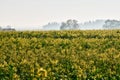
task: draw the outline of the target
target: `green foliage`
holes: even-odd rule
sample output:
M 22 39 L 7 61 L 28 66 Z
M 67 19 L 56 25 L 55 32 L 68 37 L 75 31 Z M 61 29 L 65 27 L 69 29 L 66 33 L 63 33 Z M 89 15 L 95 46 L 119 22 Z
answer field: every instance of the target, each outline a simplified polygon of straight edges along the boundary
M 120 78 L 120 30 L 96 30 L 91 31 L 87 30 L 87 31 L 40 31 L 35 31 L 27 32 L 29 31 L 23 32 L 0 32 L 0 80 L 119 80 Z

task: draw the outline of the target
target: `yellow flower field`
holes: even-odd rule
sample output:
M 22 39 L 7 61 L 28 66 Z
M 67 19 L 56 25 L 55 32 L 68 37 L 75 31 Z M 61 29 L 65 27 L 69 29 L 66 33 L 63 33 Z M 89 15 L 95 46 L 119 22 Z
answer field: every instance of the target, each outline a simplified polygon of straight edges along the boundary
M 120 30 L 86 30 L 84 31 L 80 30 L 78 31 L 35 31 L 15 32 L 0 32 L 0 80 L 120 80 Z

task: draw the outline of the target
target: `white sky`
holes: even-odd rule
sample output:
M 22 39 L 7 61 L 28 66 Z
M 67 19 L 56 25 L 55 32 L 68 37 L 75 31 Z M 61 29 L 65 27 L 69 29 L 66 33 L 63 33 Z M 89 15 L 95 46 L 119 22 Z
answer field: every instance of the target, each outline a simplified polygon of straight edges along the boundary
M 120 14 L 120 0 L 0 0 L 0 26 L 12 25 L 13 26 L 40 26 L 48 23 L 49 22 L 57 21 L 58 22 L 65 21 L 68 19 L 75 19 L 79 21 L 80 22 L 89 21 L 87 20 L 104 19 L 115 19 L 119 20 Z

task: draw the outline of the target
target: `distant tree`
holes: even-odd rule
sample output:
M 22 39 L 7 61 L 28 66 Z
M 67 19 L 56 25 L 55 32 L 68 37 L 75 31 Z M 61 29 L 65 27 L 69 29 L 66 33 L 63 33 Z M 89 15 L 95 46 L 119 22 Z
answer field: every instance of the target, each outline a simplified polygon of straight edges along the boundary
M 2 27 L 0 25 L 0 30 L 2 30 Z
M 53 23 L 49 23 L 41 27 L 44 27 L 41 29 L 46 30 L 59 30 L 60 26 L 60 24 L 56 22 L 51 22 Z
M 64 30 L 66 27 L 66 23 L 62 22 L 61 26 L 60 27 L 61 30 Z
M 4 31 L 15 31 L 15 28 L 14 28 L 9 25 L 7 25 L 6 28 L 1 29 Z
M 116 20 L 106 20 L 104 25 L 103 26 L 104 29 L 120 29 L 120 21 Z
M 62 22 L 61 26 L 60 27 L 61 30 L 75 30 L 79 28 L 79 25 L 77 20 L 72 20 L 70 19 L 65 22 Z

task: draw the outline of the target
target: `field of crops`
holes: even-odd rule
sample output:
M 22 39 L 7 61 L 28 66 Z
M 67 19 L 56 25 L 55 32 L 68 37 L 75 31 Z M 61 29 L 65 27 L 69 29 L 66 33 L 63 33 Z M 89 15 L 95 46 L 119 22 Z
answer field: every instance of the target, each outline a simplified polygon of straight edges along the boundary
M 120 30 L 91 30 L 83 31 L 79 30 L 81 31 L 34 31 L 28 32 L 30 31 L 20 32 L 0 32 L 0 80 L 120 80 Z

